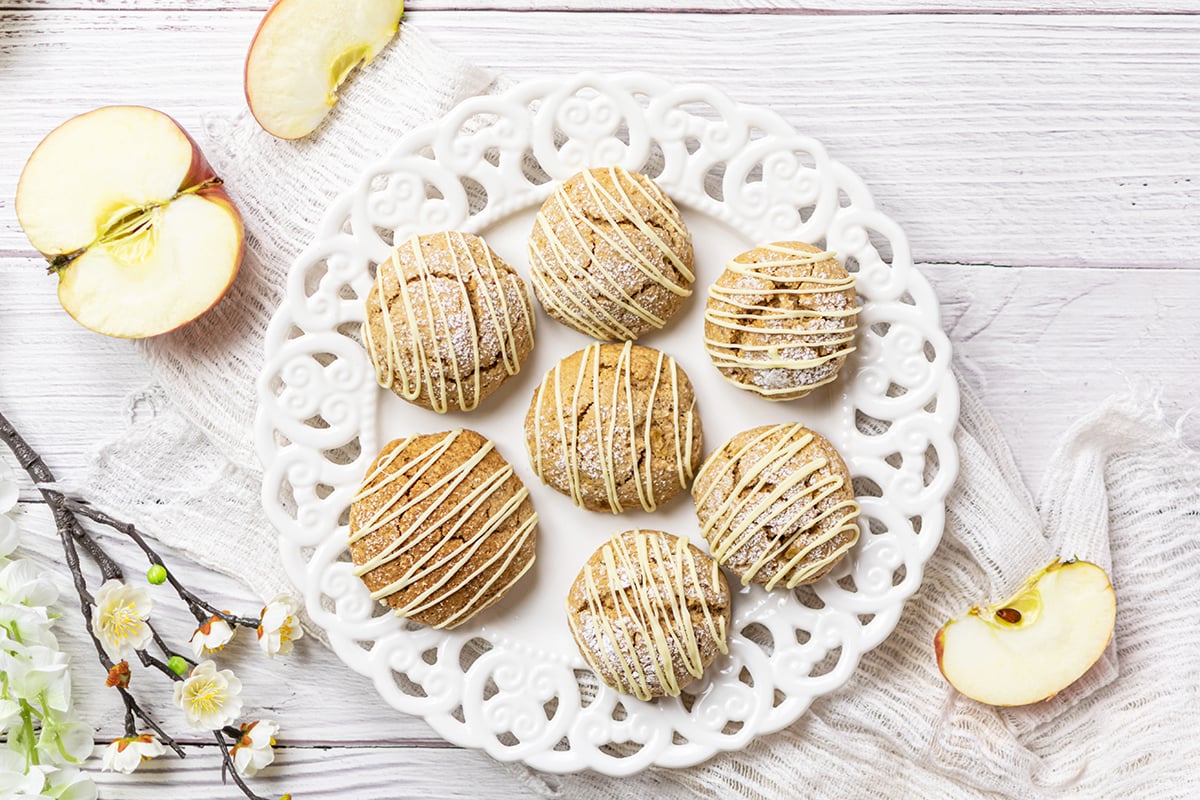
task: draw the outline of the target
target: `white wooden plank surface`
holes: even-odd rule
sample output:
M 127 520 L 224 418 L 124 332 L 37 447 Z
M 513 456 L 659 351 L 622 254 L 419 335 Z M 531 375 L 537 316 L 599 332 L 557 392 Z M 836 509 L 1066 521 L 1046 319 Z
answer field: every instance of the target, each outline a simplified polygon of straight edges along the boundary
M 768 105 L 826 144 L 833 154 L 867 176 L 882 206 L 905 226 L 920 260 L 1017 265 L 1189 266 L 1200 245 L 1200 227 L 1179 225 L 1180 215 L 1200 205 L 1200 159 L 1195 158 L 1200 127 L 1200 17 L 817 17 L 781 22 L 769 16 L 590 14 L 584 26 L 571 14 L 453 13 L 415 12 L 408 18 L 450 49 L 517 76 L 616 68 L 647 69 L 682 79 L 708 81 L 724 87 L 742 101 Z M 153 102 L 197 130 L 205 115 L 241 109 L 241 59 L 258 15 L 253 12 L 162 14 L 143 12 L 42 11 L 7 15 L 0 24 L 12 58 L 0 75 L 0 94 L 18 112 L 0 117 L 0 159 L 9 166 L 0 177 L 1 253 L 29 251 L 13 221 L 10 202 L 21 163 L 43 134 L 68 115 L 105 103 L 147 101 L 147 75 L 153 75 Z M 193 46 L 204 53 L 205 69 L 170 68 Z M 55 80 L 55 102 L 45 103 L 46 80 Z
M 667 13 L 750 14 L 782 16 L 916 14 L 950 13 L 971 14 L 1004 12 L 1065 15 L 1198 13 L 1195 4 L 1189 0 L 1057 0 L 1053 2 L 1037 2 L 1031 0 L 869 0 L 670 0 L 640 2 L 636 0 L 408 0 L 406 11 L 566 11 L 570 12 L 625 11 Z M 161 11 L 232 10 L 265 10 L 271 3 L 259 0 L 84 0 L 0 0 L 0 10 L 33 10 L 70 9 L 102 4 L 111 8 L 153 9 Z
M 286 790 L 298 800 L 334 799 L 339 800 L 518 800 L 535 797 L 511 772 L 482 754 L 455 749 L 419 749 L 391 746 L 352 746 L 333 749 L 285 748 L 278 751 L 277 761 L 257 778 L 253 787 L 266 797 L 277 797 Z M 182 761 L 163 758 L 146 765 L 133 777 L 96 772 L 95 777 L 103 800 L 233 800 L 242 796 L 231 784 L 222 790 L 219 783 L 220 761 L 214 747 L 188 748 L 188 757 Z M 90 767 L 99 762 L 93 757 Z
M 772 106 L 865 176 L 881 205 L 904 225 L 942 300 L 946 323 L 966 373 L 1008 434 L 1025 478 L 1035 489 L 1056 436 L 1100 399 L 1129 382 L 1162 381 L 1175 405 L 1192 402 L 1200 370 L 1196 211 L 1200 202 L 1200 16 L 1129 15 L 1129 11 L 1199 11 L 1192 0 L 1140 4 L 1115 0 L 1073 0 L 1053 5 L 1054 15 L 970 16 L 963 11 L 1038 10 L 1022 0 L 855 0 L 851 5 L 828 0 L 698 0 L 655 3 L 676 14 L 458 12 L 448 8 L 548 8 L 532 0 L 414 0 L 409 18 L 450 49 L 516 77 L 594 69 L 641 69 L 719 84 L 740 100 Z M 122 431 L 124 396 L 147 378 L 132 346 L 84 332 L 58 308 L 53 287 L 15 225 L 10 201 L 23 159 L 46 131 L 70 115 L 104 103 L 133 102 L 159 106 L 199 133 L 205 116 L 241 110 L 241 60 L 265 2 L 246 0 L 0 0 L 0 241 L 0 403 L 66 479 L 79 474 L 92 445 Z M 369 685 L 316 646 L 281 664 L 266 665 L 246 640 L 230 652 L 255 701 L 286 727 L 279 769 L 263 789 L 311 798 L 525 796 L 511 774 L 480 754 L 448 748 L 420 721 L 379 710 Z M 219 790 L 214 749 L 195 747 L 185 764 L 163 761 L 137 777 L 101 776 L 106 799 L 235 797 L 234 789 Z M 117 732 L 114 698 L 101 687 L 72 607 L 65 606 L 64 645 L 73 653 L 79 706 L 102 740 Z M 21 509 L 28 550 L 52 568 L 57 547 L 46 507 L 34 501 Z M 238 608 L 254 602 L 235 581 L 174 559 L 178 573 Z M 188 620 L 164 605 L 158 616 L 176 635 L 187 636 Z M 555 4 L 576 10 L 638 7 L 624 0 Z M 165 718 L 172 713 L 162 684 L 149 697 Z

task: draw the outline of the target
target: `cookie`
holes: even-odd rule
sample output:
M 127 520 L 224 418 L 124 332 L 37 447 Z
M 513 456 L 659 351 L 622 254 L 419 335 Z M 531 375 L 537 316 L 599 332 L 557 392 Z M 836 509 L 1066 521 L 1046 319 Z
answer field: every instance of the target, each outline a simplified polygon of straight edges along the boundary
M 518 371 L 534 345 L 534 317 L 529 292 L 524 280 L 477 236 L 455 231 L 412 237 L 394 250 L 390 259 L 378 265 L 375 282 L 366 301 L 367 317 L 361 332 L 379 384 L 404 399 L 437 412 L 471 410 Z
M 839 453 L 826 439 L 798 424 L 781 424 L 754 428 L 737 435 L 708 457 L 697 475 L 692 491 L 701 528 L 715 560 L 741 577 L 743 584 L 760 583 L 770 590 L 780 585 L 790 588 L 816 581 L 827 573 L 859 541 L 858 506 L 848 471 Z
M 772 400 L 788 400 L 803 397 L 818 387 L 834 381 L 847 356 L 853 352 L 857 319 L 855 280 L 830 253 L 801 242 L 781 242 L 757 247 L 735 257 L 710 289 L 705 314 L 705 346 L 714 363 L 728 382 Z
M 702 456 L 702 431 L 692 384 L 673 358 L 653 349 L 627 342 L 623 344 L 596 343 L 563 359 L 549 371 L 535 392 L 525 420 L 525 442 L 535 472 L 542 481 L 566 495 L 584 509 L 617 513 L 635 506 L 650 512 L 688 487 Z
M 728 583 L 715 562 L 684 538 L 654 530 L 633 530 L 615 535 L 589 558 L 569 590 L 567 601 L 568 624 L 583 657 L 600 679 L 618 691 L 645 700 L 659 696 L 676 696 L 703 673 L 718 654 L 728 653 L 727 634 L 731 618 L 731 598 Z
M 690 235 L 676 206 L 649 177 L 617 167 L 586 170 L 565 181 L 538 211 L 529 242 L 531 280 L 537 297 L 551 318 L 599 340 L 634 340 L 649 330 L 662 328 L 692 293 L 694 262 Z
M 454 628 L 497 601 L 531 568 L 535 558 L 537 517 L 524 484 L 491 442 L 474 431 L 461 429 L 448 432 L 413 436 L 388 442 L 371 466 L 350 508 L 350 550 L 356 574 L 364 581 L 374 599 L 386 602 L 398 615 L 437 628 Z

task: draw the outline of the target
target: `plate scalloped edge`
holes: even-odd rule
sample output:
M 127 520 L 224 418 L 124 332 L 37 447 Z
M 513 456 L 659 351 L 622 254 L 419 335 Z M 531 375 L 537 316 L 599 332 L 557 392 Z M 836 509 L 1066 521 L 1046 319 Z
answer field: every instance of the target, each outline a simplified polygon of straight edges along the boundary
M 913 264 L 906 237 L 896 223 L 877 210 L 863 181 L 769 109 L 737 103 L 713 87 L 630 73 L 530 80 L 499 94 L 469 98 L 441 119 L 411 131 L 332 203 L 313 242 L 290 269 L 285 299 L 269 325 L 256 421 L 256 448 L 264 467 L 263 508 L 279 532 L 284 567 L 303 595 L 308 614 L 346 665 L 371 679 L 387 704 L 424 718 L 447 741 L 554 773 L 590 769 L 616 777 L 656 766 L 689 766 L 795 722 L 815 698 L 845 684 L 863 654 L 893 631 L 906 599 L 915 592 L 944 527 L 944 500 L 957 474 L 958 390 L 934 292 Z M 504 642 L 486 643 L 469 630 L 437 631 L 396 619 L 371 600 L 346 559 L 347 508 L 373 454 L 359 443 L 376 441 L 374 373 L 357 338 L 373 264 L 386 258 L 392 244 L 415 232 L 455 228 L 480 232 L 499 219 L 540 202 L 556 182 L 585 167 L 611 164 L 649 172 L 680 204 L 713 216 L 753 241 L 821 240 L 856 274 L 863 302 L 858 349 L 846 366 L 840 410 L 847 458 L 862 508 L 863 537 L 852 556 L 811 589 L 769 594 L 753 587 L 738 601 L 728 655 L 681 698 L 642 703 L 581 678 L 571 664 L 530 659 Z

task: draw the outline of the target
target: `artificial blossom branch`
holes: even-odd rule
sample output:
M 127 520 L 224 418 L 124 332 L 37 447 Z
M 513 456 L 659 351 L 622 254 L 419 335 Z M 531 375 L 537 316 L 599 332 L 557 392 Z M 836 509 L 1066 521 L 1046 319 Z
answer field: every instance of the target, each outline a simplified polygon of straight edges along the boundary
M 159 672 L 174 683 L 176 701 L 196 728 L 197 707 L 205 710 L 199 721 L 214 719 L 210 707 L 214 687 L 235 697 L 242 686 L 230 670 L 217 671 L 210 660 L 199 663 L 172 648 L 147 619 L 153 603 L 145 589 L 125 586 L 122 570 L 81 522 L 81 518 L 106 527 L 129 539 L 142 551 L 151 565 L 146 578 L 152 584 L 168 583 L 199 624 L 196 637 L 215 619 L 229 625 L 228 638 L 237 627 L 255 629 L 261 641 L 267 608 L 260 617 L 241 616 L 220 609 L 192 592 L 167 569 L 162 559 L 136 527 L 56 490 L 54 473 L 5 416 L 0 413 L 0 437 L 35 484 L 51 510 L 86 628 L 100 663 L 109 674 L 108 685 L 116 688 L 123 702 L 125 738 L 110 745 L 126 772 L 136 768 L 139 759 L 120 755 L 127 746 L 134 745 L 133 754 L 147 747 L 153 755 L 163 751 L 148 735 L 137 737 L 135 723 L 138 719 L 181 758 L 186 752 L 142 706 L 129 689 L 128 661 L 116 661 L 128 653 L 136 656 L 143 668 Z M 232 774 L 234 783 L 248 800 L 268 800 L 253 792 L 238 772 L 235 755 L 242 744 L 242 731 L 228 724 L 242 707 L 240 698 L 227 709 L 232 713 L 209 726 L 222 754 L 222 778 Z M 89 589 L 81 565 L 81 551 L 98 567 L 104 583 L 96 594 Z M 206 691 L 198 705 L 189 709 L 187 697 Z M 279 651 L 279 630 L 274 628 L 274 651 L 267 647 L 269 656 Z M 145 646 L 152 642 L 167 660 L 150 654 Z M 290 606 L 284 606 L 284 618 L 291 623 Z M 197 653 L 209 653 L 199 639 Z M 298 627 L 291 636 L 300 637 Z M 258 723 L 250 723 L 243 732 Z

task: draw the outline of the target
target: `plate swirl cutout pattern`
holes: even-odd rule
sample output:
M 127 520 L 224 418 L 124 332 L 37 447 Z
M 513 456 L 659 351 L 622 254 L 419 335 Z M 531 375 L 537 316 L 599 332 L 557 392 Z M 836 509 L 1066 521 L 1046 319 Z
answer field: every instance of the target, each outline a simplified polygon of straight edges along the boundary
M 346 665 L 371 678 L 386 704 L 423 717 L 448 741 L 556 773 L 590 768 L 614 776 L 653 766 L 688 766 L 794 722 L 816 697 L 842 686 L 863 654 L 888 636 L 942 534 L 945 498 L 958 469 L 953 437 L 959 399 L 934 293 L 913 264 L 904 232 L 877 209 L 860 178 L 770 110 L 739 104 L 709 86 L 675 84 L 641 74 L 591 75 L 523 82 L 502 94 L 469 99 L 437 122 L 412 131 L 332 204 L 318 233 L 290 271 L 286 297 L 269 327 L 255 435 L 265 474 L 262 500 L 278 531 L 286 570 L 303 593 L 308 612 Z M 862 308 L 857 346 L 836 386 L 840 441 L 862 508 L 863 535 L 852 556 L 816 585 L 793 592 L 745 589 L 736 597 L 729 652 L 681 697 L 644 703 L 597 685 L 578 660 L 540 651 L 514 636 L 483 636 L 469 624 L 447 633 L 399 620 L 370 599 L 347 559 L 348 505 L 377 450 L 379 391 L 358 334 L 374 266 L 411 233 L 448 229 L 482 232 L 515 213 L 536 208 L 558 182 L 585 167 L 615 164 L 648 173 L 691 215 L 712 216 L 752 243 L 797 238 L 832 250 L 857 276 Z M 703 284 L 690 302 L 703 304 Z

